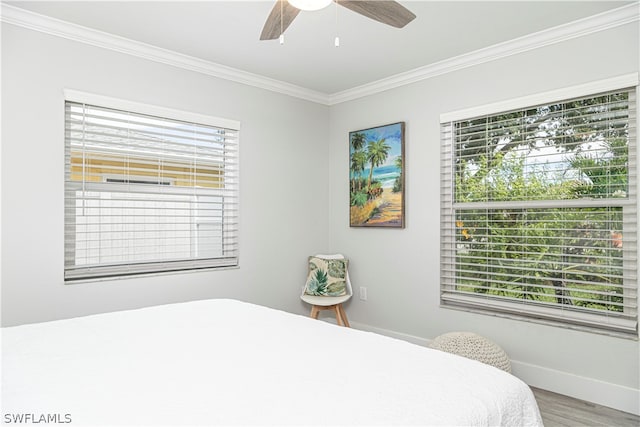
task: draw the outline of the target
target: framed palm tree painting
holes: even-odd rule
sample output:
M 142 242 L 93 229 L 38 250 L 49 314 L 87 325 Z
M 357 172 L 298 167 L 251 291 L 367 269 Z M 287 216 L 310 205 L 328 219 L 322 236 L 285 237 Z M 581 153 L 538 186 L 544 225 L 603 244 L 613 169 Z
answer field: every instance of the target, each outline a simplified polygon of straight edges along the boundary
M 405 224 L 404 205 L 404 144 L 405 122 L 400 122 L 356 131 L 349 132 L 350 202 L 350 227 L 371 227 L 404 228 Z

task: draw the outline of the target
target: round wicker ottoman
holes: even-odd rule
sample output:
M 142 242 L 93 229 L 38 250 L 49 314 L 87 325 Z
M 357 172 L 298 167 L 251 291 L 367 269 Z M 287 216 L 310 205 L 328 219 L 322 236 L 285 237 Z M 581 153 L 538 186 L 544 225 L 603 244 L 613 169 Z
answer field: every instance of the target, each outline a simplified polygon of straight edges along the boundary
M 451 332 L 439 336 L 434 339 L 429 347 L 462 356 L 482 362 L 511 373 L 511 365 L 510 360 L 504 350 L 496 344 L 488 339 L 474 333 L 468 332 Z

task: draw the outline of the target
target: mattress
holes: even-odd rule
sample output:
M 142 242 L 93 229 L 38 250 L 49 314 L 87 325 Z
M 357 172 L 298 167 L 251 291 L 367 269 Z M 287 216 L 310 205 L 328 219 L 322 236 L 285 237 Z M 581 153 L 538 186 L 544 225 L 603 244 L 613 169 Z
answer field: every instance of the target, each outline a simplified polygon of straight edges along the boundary
M 74 426 L 83 425 L 421 425 L 525 426 L 542 424 L 536 402 L 529 387 L 513 375 L 478 362 L 377 334 L 337 326 L 305 317 L 239 301 L 217 299 L 175 304 L 6 328 L 2 328 L 2 413 L 4 422 L 15 422 L 8 418 L 22 416 L 24 420 L 56 419 Z

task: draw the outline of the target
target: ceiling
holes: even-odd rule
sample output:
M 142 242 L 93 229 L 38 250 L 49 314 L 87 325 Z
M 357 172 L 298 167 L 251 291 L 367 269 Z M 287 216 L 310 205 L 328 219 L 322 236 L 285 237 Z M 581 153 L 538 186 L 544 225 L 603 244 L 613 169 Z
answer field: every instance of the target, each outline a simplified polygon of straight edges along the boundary
M 333 5 L 317 12 L 301 12 L 285 33 L 285 43 L 259 40 L 260 31 L 275 1 L 9 1 L 4 3 L 48 16 L 197 58 L 326 94 L 335 94 L 461 55 L 633 3 L 638 1 L 399 1 L 418 17 L 403 29 L 392 28 L 359 15 L 347 9 Z M 336 35 L 340 37 L 340 47 L 336 48 L 333 42 Z

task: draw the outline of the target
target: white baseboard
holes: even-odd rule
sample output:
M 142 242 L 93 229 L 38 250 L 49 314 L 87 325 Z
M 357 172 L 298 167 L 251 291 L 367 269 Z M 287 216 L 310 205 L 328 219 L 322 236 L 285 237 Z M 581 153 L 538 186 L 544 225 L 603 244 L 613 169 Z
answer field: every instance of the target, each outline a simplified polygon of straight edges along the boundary
M 640 416 L 640 390 L 591 378 L 581 376 L 527 363 L 511 360 L 513 374 L 531 386 L 587 401 Z
M 640 390 L 573 374 L 523 362 L 512 360 L 512 373 L 526 383 L 531 386 L 587 401 L 640 416 Z M 419 345 L 428 346 L 431 340 L 424 338 L 375 327 L 366 324 L 351 322 L 353 328 L 404 340 Z
M 386 336 L 399 339 L 423 346 L 428 346 L 431 340 L 407 334 L 397 332 L 372 326 L 365 324 L 349 321 L 352 328 L 365 331 L 377 333 Z

